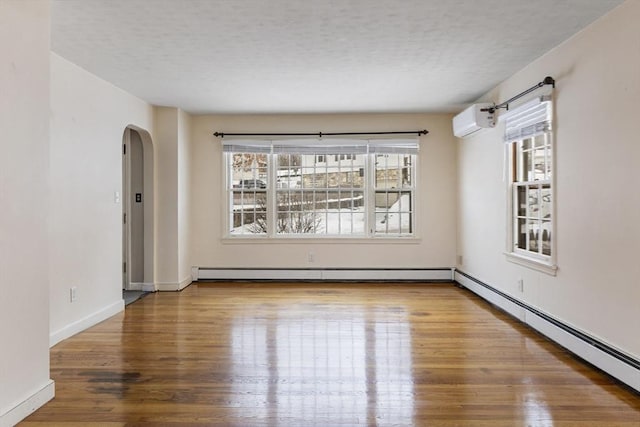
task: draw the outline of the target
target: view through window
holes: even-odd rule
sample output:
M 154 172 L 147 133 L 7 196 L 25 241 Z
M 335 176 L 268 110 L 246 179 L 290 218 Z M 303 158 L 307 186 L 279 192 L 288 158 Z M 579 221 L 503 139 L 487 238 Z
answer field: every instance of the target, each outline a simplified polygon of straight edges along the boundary
M 225 144 L 227 181 L 229 232 L 230 236 L 351 236 L 360 237 L 383 236 L 410 236 L 414 234 L 415 172 L 417 140 L 408 141 L 387 140 L 378 142 L 356 141 L 339 145 L 257 143 L 253 145 L 241 144 Z

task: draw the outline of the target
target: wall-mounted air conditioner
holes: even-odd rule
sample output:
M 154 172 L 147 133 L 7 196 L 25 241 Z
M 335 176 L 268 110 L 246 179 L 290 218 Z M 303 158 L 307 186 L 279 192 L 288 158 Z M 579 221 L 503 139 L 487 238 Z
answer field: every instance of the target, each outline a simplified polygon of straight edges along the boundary
M 461 138 L 467 137 L 484 128 L 491 128 L 495 126 L 495 112 L 483 111 L 494 106 L 490 103 L 480 103 L 472 105 L 453 118 L 453 131 L 455 136 Z

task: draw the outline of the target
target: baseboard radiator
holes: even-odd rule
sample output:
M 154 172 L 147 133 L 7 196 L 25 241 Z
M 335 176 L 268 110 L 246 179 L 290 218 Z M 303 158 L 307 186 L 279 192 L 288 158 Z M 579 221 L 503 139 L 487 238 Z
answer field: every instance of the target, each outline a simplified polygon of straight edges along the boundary
M 192 272 L 192 280 L 197 281 L 294 281 L 325 282 L 336 281 L 341 282 L 345 281 L 370 282 L 449 282 L 453 280 L 453 268 L 418 268 L 414 269 L 366 268 L 297 268 L 290 269 L 282 268 L 233 268 L 193 267 Z
M 640 394 L 640 361 L 574 328 L 471 276 L 461 271 L 456 269 L 454 273 L 455 282 L 528 325 L 580 358 L 630 387 Z

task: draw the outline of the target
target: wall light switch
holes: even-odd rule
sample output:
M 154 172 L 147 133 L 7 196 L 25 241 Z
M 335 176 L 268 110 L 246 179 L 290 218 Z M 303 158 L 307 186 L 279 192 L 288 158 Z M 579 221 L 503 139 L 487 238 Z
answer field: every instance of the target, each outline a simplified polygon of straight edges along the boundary
M 114 203 L 118 204 L 119 202 L 120 204 L 120 193 L 119 191 L 115 191 L 114 194 Z

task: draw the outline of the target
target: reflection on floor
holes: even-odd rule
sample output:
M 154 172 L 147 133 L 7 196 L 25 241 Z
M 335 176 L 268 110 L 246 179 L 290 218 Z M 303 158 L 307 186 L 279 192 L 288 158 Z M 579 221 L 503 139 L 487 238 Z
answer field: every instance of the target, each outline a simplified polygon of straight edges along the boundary
M 19 427 L 117 426 L 324 427 L 515 427 L 640 427 L 640 398 L 635 394 L 521 323 L 472 294 L 451 284 L 283 283 L 198 283 L 177 292 L 156 292 L 131 305 L 126 310 L 54 346 L 51 350 L 51 375 L 56 387 L 56 397 L 25 420 Z

